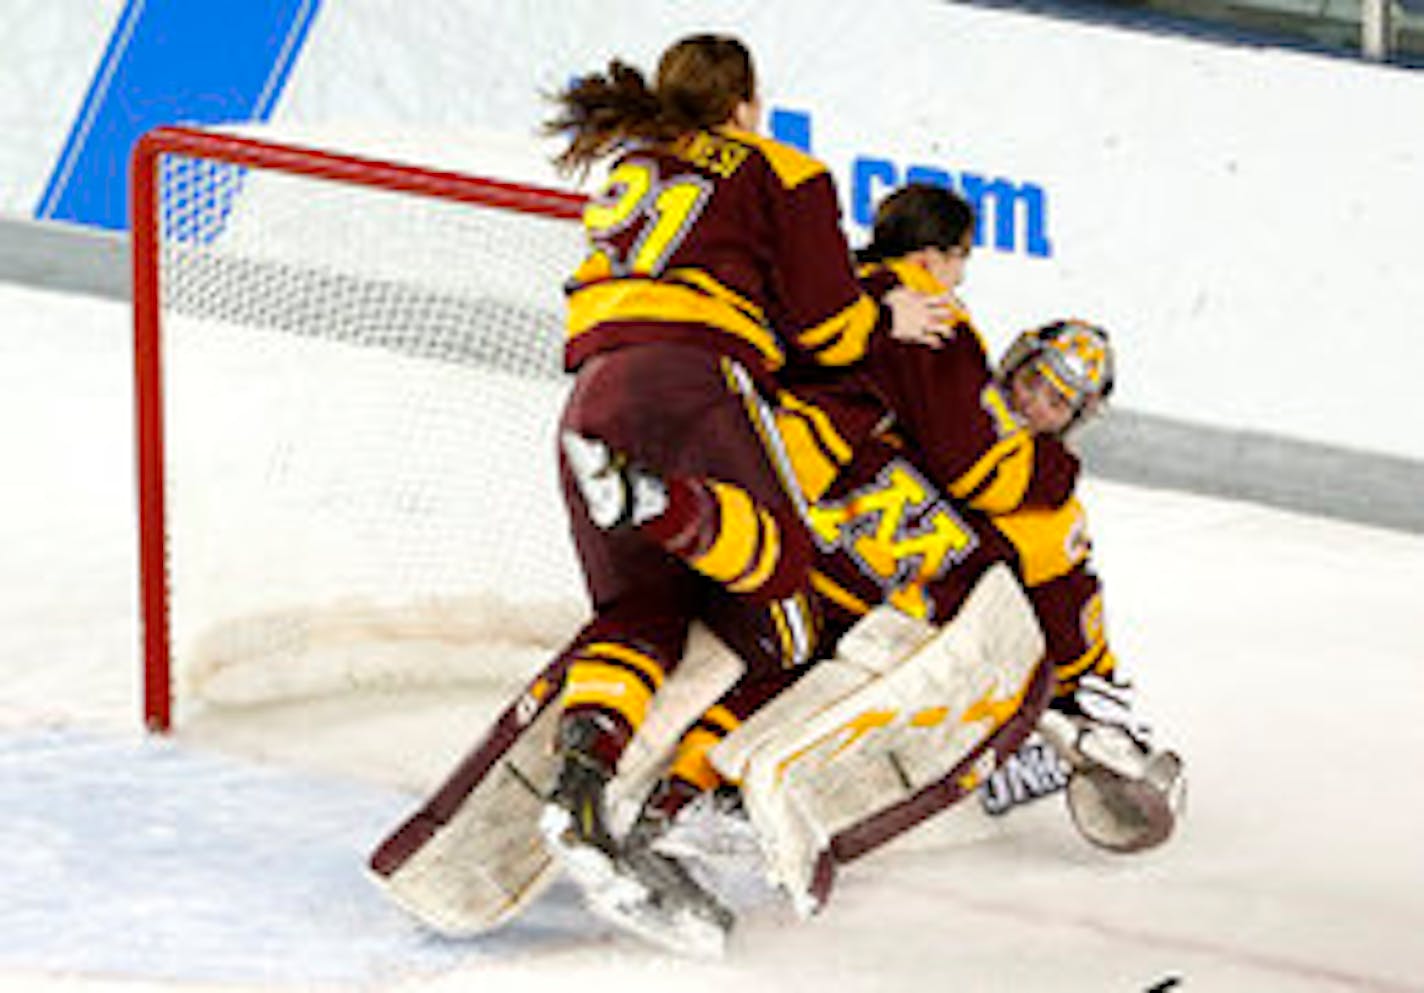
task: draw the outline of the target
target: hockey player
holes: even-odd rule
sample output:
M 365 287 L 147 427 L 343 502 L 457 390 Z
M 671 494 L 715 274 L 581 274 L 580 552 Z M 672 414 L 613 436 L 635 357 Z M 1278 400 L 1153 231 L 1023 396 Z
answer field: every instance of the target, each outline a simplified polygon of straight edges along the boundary
M 1014 416 L 968 313 L 957 303 L 952 334 L 935 349 L 912 347 L 888 337 L 877 338 L 868 360 L 854 369 L 832 373 L 801 367 L 783 372 L 777 419 L 820 552 L 812 579 L 830 626 L 826 643 L 831 644 L 871 605 L 883 602 L 931 623 L 949 617 L 989 564 L 1013 558 L 1008 542 L 974 515 L 1001 514 L 1024 508 L 1052 509 L 1064 505 L 1074 491 L 1079 461 L 1054 434 L 1034 435 Z M 937 295 L 949 295 L 962 280 L 975 226 L 969 204 L 949 189 L 914 183 L 895 192 L 878 207 L 871 244 L 861 252 L 863 284 L 874 297 L 905 287 Z M 707 727 L 683 744 L 672 777 L 703 786 L 717 778 L 705 757 L 719 735 Z M 727 733 L 769 694 L 743 702 L 737 688 L 717 725 Z M 938 598 L 926 597 L 926 586 L 934 581 L 942 587 Z M 922 535 L 897 546 L 898 533 Z
M 1071 478 L 1055 490 L 1014 467 L 1060 465 L 1071 474 L 1077 465 L 1052 438 L 1034 439 L 1009 415 L 1003 392 L 996 389 L 977 335 L 963 313 L 955 335 L 935 364 L 947 367 L 957 347 L 969 358 L 968 388 L 941 395 L 939 403 L 915 406 L 886 432 L 884 395 L 914 397 L 915 377 L 887 375 L 882 385 L 845 388 L 845 376 L 827 378 L 819 385 L 842 402 L 817 408 L 788 395 L 779 415 L 806 492 L 823 498 L 813 509 L 825 567 L 816 573 L 818 592 L 841 629 L 884 598 L 930 621 L 949 617 L 973 589 L 968 576 L 981 574 L 999 553 L 990 554 L 999 532 L 973 520 L 976 512 L 937 500 L 924 472 L 906 459 L 930 438 L 949 481 L 995 509 L 1035 502 L 1047 510 L 1071 488 Z M 517 910 L 550 878 L 546 857 L 529 844 L 524 814 L 541 781 L 552 778 L 543 755 L 561 671 L 554 666 L 538 676 L 428 804 L 380 846 L 371 865 L 394 897 L 443 930 L 466 933 L 491 927 Z M 955 208 L 956 221 L 927 237 L 934 254 L 915 256 L 915 249 L 890 254 L 889 264 L 866 275 L 884 279 L 883 268 L 926 286 L 924 260 L 944 272 L 940 287 L 955 283 L 973 218 Z M 874 500 L 840 499 L 893 463 L 906 471 L 883 476 L 892 483 L 879 520 L 930 526 L 943 554 L 914 555 L 904 536 L 854 526 L 855 511 L 872 512 Z M 891 818 L 869 818 L 858 839 L 843 837 L 838 857 L 856 854 L 849 844 L 876 844 L 969 789 L 981 771 L 976 768 L 935 781 L 948 784 L 919 806 L 889 807 Z M 668 782 L 696 781 L 707 770 L 709 746 L 739 723 L 726 709 L 714 709 L 685 740 Z M 999 716 L 975 745 L 982 757 L 995 734 L 994 751 L 1004 755 L 1026 732 L 1023 717 L 1035 717 L 1027 676 L 1020 672 L 1021 699 Z M 888 230 L 913 220 L 915 203 L 956 203 L 913 191 L 895 202 L 912 217 L 885 223 Z M 846 474 L 854 454 L 849 437 L 875 449 L 858 458 L 865 475 Z M 924 371 L 920 384 L 929 388 L 955 381 L 944 368 Z M 975 401 L 962 418 L 954 400 L 965 393 Z M 738 651 L 754 655 L 759 640 L 743 637 Z M 957 433 L 980 439 L 978 455 Z M 893 568 L 899 554 L 909 559 L 910 569 Z M 907 430 L 920 415 L 927 419 L 918 431 Z M 931 417 L 937 410 L 947 415 L 937 428 Z M 970 457 L 955 454 L 955 444 L 971 449 Z M 830 486 L 841 475 L 841 491 Z
M 1154 746 L 1151 727 L 1134 708 L 1135 690 L 1107 644 L 1101 585 L 1090 563 L 1090 543 L 1084 509 L 1076 496 L 1056 513 L 1025 511 L 996 518 L 995 526 L 1015 544 L 1039 621 L 1044 629 L 1054 667 L 1054 695 L 1038 729 L 1072 770 L 1068 783 L 1068 808 L 1080 833 L 1093 844 L 1119 853 L 1153 848 L 1168 839 L 1186 799 L 1183 763 L 1175 751 Z M 1104 331 L 1068 320 L 1020 335 L 1003 355 L 998 373 L 1016 413 L 1034 433 L 1066 436 L 1100 411 L 1115 383 L 1112 350 Z
M 882 313 L 878 303 L 860 289 L 848 258 L 833 181 L 821 162 L 755 133 L 760 108 L 751 56 L 742 42 L 728 36 L 696 34 L 664 51 L 653 84 L 617 59 L 562 91 L 549 129 L 570 139 L 557 163 L 574 171 L 608 158 L 607 181 L 582 214 L 591 252 L 569 281 L 566 364 L 576 377 L 559 426 L 562 484 L 595 616 L 561 656 L 560 768 L 544 823 L 551 843 L 579 877 L 599 878 L 617 853 L 605 822 L 603 790 L 661 686 L 682 656 L 689 625 L 713 590 L 726 591 L 777 620 L 779 668 L 807 662 L 818 637 L 807 585 L 813 546 L 781 470 L 782 454 L 763 395 L 787 361 L 837 368 L 861 359 Z M 886 303 L 905 333 L 920 337 L 942 322 L 939 304 L 903 293 Z
M 1061 435 L 1096 411 L 1112 388 L 1112 355 L 1104 332 L 1082 322 L 1060 322 L 1021 335 L 1005 356 L 998 381 L 990 376 L 978 337 L 966 319 L 956 327 L 956 338 L 937 354 L 903 351 L 886 341 L 868 365 L 869 387 L 848 377 L 803 383 L 797 395 L 783 398 L 781 416 L 805 492 L 817 499 L 810 513 L 822 553 L 813 579 L 825 602 L 830 638 L 883 601 L 912 616 L 938 622 L 956 615 L 991 562 L 1007 557 L 1016 563 L 1046 637 L 1055 680 L 1055 712 L 1043 730 L 1083 774 L 1073 778 L 1069 806 L 1084 834 L 1098 844 L 1124 851 L 1156 844 L 1169 832 L 1180 789 L 1180 762 L 1170 753 L 1153 753 L 1131 710 L 1130 686 L 1119 679 L 1104 637 L 1098 582 L 1087 565 L 1088 545 L 1082 509 L 1077 500 L 1025 499 L 1062 458 Z M 805 908 L 823 902 L 834 863 L 860 855 L 958 798 L 979 775 L 961 776 L 961 785 L 863 800 L 858 809 L 829 811 L 841 820 L 838 833 L 825 835 L 825 853 L 795 852 L 780 878 Z M 878 220 L 869 282 L 889 276 L 922 284 L 927 274 L 949 288 L 963 271 L 946 260 L 967 253 L 968 244 L 950 243 L 959 252 L 923 251 L 933 219 L 954 219 L 967 234 L 967 208 L 948 192 L 910 187 L 891 197 Z M 739 689 L 685 737 L 668 776 L 659 784 L 630 836 L 630 844 L 650 844 L 691 797 L 717 784 L 728 769 L 744 776 L 749 764 L 733 721 Z M 994 746 L 1000 755 L 1009 753 L 1028 731 L 1022 715 L 1038 713 L 1024 700 L 1016 724 L 1006 718 Z M 768 723 L 802 721 L 816 713 L 776 704 L 756 718 L 763 736 Z M 773 751 L 779 777 L 814 737 L 800 734 Z M 867 393 L 885 401 L 896 419 L 886 432 Z M 869 422 L 879 423 L 875 435 L 850 444 L 846 435 Z M 987 414 L 994 430 L 976 445 L 976 418 Z M 968 509 L 940 500 L 937 486 L 963 497 Z M 1044 471 L 1014 472 L 1015 460 Z M 967 397 L 977 401 L 976 411 L 955 403 Z M 1137 806 L 1124 815 L 1124 793 Z M 844 465 L 833 465 L 837 452 L 849 455 Z M 827 682 L 819 669 L 807 683 Z M 807 854 L 826 858 L 820 866 L 806 860 Z M 1059 477 L 1071 484 L 1071 467 Z M 791 696 L 810 693 L 800 684 Z
M 804 913 L 818 909 L 827 898 L 835 867 L 869 852 L 975 789 L 987 767 L 958 761 L 947 776 L 919 775 L 920 750 L 943 742 L 908 728 L 878 744 L 855 742 L 864 754 L 847 760 L 842 751 L 864 728 L 866 714 L 880 719 L 898 704 L 909 713 L 917 700 L 888 694 L 869 680 L 845 697 L 846 679 L 828 675 L 842 663 L 862 665 L 868 652 L 843 646 L 837 657 L 812 672 L 721 743 L 710 741 L 704 724 L 689 737 L 704 754 L 704 765 L 687 761 L 688 742 L 630 833 L 630 844 L 649 844 L 668 857 L 697 860 L 700 853 L 677 834 L 665 838 L 671 814 L 732 772 L 746 794 L 758 762 L 776 769 L 776 777 L 752 783 L 748 807 L 772 873 Z M 1091 569 L 1083 510 L 1076 498 L 1059 508 L 1022 510 L 994 518 L 993 528 L 1011 539 L 1046 643 L 1054 696 L 1038 727 L 1075 771 L 1069 781 L 1068 808 L 1078 829 L 1090 842 L 1114 851 L 1134 851 L 1158 845 L 1170 834 L 1181 806 L 1184 781 L 1180 759 L 1172 751 L 1153 749 L 1147 727 L 1132 710 L 1132 686 L 1120 676 L 1106 641 L 1099 584 Z M 1101 330 L 1074 320 L 1023 333 L 1011 347 L 1002 366 L 1007 394 L 1029 428 L 1046 436 L 1059 435 L 1095 414 L 1111 387 L 1111 352 Z M 821 584 L 846 616 L 830 615 L 830 627 L 846 626 L 856 615 L 874 617 L 876 585 L 834 559 L 821 559 Z M 903 448 L 875 449 L 854 477 L 881 481 L 912 470 Z M 906 605 L 928 605 L 927 618 L 967 601 L 959 586 L 932 579 Z M 1015 727 L 1005 723 L 990 740 L 1000 758 L 1013 751 L 1041 712 L 1025 704 L 1020 706 Z M 864 561 L 893 557 L 895 540 L 862 531 Z M 817 699 L 803 690 L 819 681 L 830 687 L 829 704 Z M 923 725 L 934 701 L 926 697 L 914 713 Z M 693 809 L 706 836 L 706 802 Z M 754 791 L 790 798 L 754 802 Z M 915 630 L 903 624 L 890 630 L 893 638 Z M 848 710 L 844 704 L 857 693 L 866 698 Z M 643 919 L 640 930 L 655 934 L 658 928 Z M 989 534 L 981 520 L 970 533 Z M 928 489 L 925 505 L 932 508 L 936 495 Z M 787 829 L 781 820 L 808 819 Z M 977 515 L 964 511 L 959 519 L 972 523 Z M 669 924 L 664 934 L 689 933 Z M 734 824 L 723 831 L 746 834 Z
M 1048 510 L 1063 505 L 1073 490 L 1078 461 L 1053 435 L 1035 437 L 1014 418 L 993 375 L 982 341 L 961 306 L 951 335 L 938 348 L 924 349 L 882 337 L 861 368 L 834 374 L 806 368 L 786 371 L 778 418 L 818 546 L 813 585 L 829 626 L 822 654 L 870 607 L 884 602 L 913 617 L 936 625 L 962 614 L 966 604 L 988 602 L 974 593 L 1004 584 L 994 564 L 1014 560 L 1012 547 L 981 515 L 1034 507 Z M 904 288 L 945 296 L 959 283 L 972 242 L 973 214 L 966 202 L 948 189 L 915 184 L 892 195 L 879 209 L 862 279 L 877 298 Z M 646 850 L 680 806 L 721 779 L 709 756 L 724 736 L 736 740 L 739 725 L 799 678 L 802 672 L 759 664 L 687 733 L 666 777 L 655 789 L 627 844 L 627 859 L 645 866 L 657 862 Z M 981 736 L 948 766 L 927 763 L 916 777 L 926 787 L 993 748 L 1006 753 L 1017 747 L 1043 706 L 1046 680 L 1037 677 L 1038 651 L 1025 658 Z M 1009 591 L 993 620 L 1000 630 L 1024 631 L 1023 645 L 1038 636 L 1031 610 L 1020 594 L 1016 611 Z M 772 631 L 730 642 L 742 656 L 755 659 L 760 645 L 775 643 Z M 796 899 L 820 899 L 801 891 L 829 880 L 782 879 Z M 760 617 L 744 617 L 740 624 L 715 629 L 758 633 Z M 777 702 L 759 727 L 783 719 L 787 706 Z M 818 671 L 806 678 L 817 687 L 838 676 Z M 846 809 L 834 815 L 854 824 L 857 815 Z M 959 505 L 939 497 L 941 490 L 953 494 Z M 935 802 L 951 799 L 940 789 Z M 951 664 L 941 656 L 932 666 Z

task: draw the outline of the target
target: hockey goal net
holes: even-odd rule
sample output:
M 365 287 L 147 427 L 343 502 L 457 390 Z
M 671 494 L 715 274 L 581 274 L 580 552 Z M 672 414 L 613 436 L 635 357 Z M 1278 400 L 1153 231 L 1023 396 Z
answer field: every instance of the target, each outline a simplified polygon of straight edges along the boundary
M 580 195 L 238 135 L 174 128 L 147 134 L 135 153 L 133 201 L 135 351 L 146 723 L 162 731 L 190 701 L 248 702 L 396 683 L 516 678 L 529 655 L 555 648 L 579 623 L 581 592 L 556 482 L 553 429 L 563 391 L 561 282 L 578 262 Z

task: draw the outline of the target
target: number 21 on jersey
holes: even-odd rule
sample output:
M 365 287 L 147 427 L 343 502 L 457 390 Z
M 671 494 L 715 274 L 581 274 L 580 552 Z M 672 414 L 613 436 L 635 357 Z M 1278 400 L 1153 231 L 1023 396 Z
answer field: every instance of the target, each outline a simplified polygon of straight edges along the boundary
M 695 222 L 713 191 L 711 181 L 697 175 L 682 173 L 665 182 L 660 176 L 656 163 L 641 159 L 629 159 L 613 169 L 602 191 L 588 203 L 583 212 L 583 224 L 597 252 L 605 256 L 612 272 L 618 275 L 658 276 Z

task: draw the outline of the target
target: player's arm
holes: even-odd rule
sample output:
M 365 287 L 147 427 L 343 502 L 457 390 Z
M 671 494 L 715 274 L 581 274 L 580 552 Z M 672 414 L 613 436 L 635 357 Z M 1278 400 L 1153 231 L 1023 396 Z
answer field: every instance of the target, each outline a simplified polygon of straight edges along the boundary
M 786 189 L 778 213 L 779 244 L 776 249 L 783 293 L 782 330 L 793 349 L 819 365 L 844 366 L 864 358 L 872 334 L 880 323 L 880 306 L 861 290 L 850 264 L 850 249 L 840 225 L 840 209 L 830 173 L 823 170 Z
M 843 366 L 863 360 L 877 331 L 894 331 L 907 341 L 928 341 L 946 326 L 946 306 L 930 297 L 919 295 L 911 306 L 891 308 L 863 290 L 854 272 L 851 253 L 840 223 L 840 209 L 833 178 L 821 163 L 783 147 L 768 147 L 768 159 L 782 188 L 778 200 L 775 255 L 784 299 L 776 323 L 793 350 L 816 365 Z
M 1137 710 L 1133 682 L 1122 673 L 1107 642 L 1102 595 L 1098 581 L 1084 559 L 1067 572 L 1029 590 L 1054 665 L 1054 696 L 1039 725 L 1040 732 L 1072 768 L 1066 796 L 1076 828 L 1092 843 L 1112 851 L 1133 852 L 1157 846 L 1170 837 L 1185 800 L 1185 778 L 1182 760 L 1175 751 L 1155 745 L 1150 726 Z
M 1057 508 L 1071 496 L 1078 475 L 1079 461 L 1059 439 L 1032 435 L 1015 415 L 991 373 L 979 336 L 967 322 L 961 322 L 942 347 L 932 349 L 878 337 L 868 365 L 875 384 L 896 418 L 896 427 L 909 437 L 933 480 L 949 495 L 984 513 L 1001 514 L 1027 507 Z

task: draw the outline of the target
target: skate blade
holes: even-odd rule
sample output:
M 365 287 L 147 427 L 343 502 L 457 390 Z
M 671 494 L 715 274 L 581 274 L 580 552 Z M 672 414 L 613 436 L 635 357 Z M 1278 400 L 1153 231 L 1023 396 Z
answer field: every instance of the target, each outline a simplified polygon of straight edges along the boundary
M 573 880 L 585 893 L 606 892 L 621 900 L 635 900 L 646 896 L 646 889 L 639 883 L 621 874 L 609 855 L 597 848 L 578 841 L 573 828 L 573 816 L 569 811 L 549 804 L 540 815 L 539 826 L 549 851 L 565 869 Z
M 728 933 L 726 928 L 684 907 L 667 908 L 656 905 L 647 890 L 635 881 L 626 880 L 632 887 L 610 887 L 601 891 L 587 891 L 590 909 L 607 922 L 654 945 L 681 955 L 704 959 L 720 959 L 725 955 Z M 634 888 L 643 890 L 641 897 L 631 898 Z
M 541 813 L 539 825 L 551 852 L 579 887 L 590 910 L 606 922 L 658 946 L 677 953 L 702 958 L 720 958 L 725 952 L 727 929 L 694 913 L 685 907 L 666 908 L 656 905 L 654 894 L 644 882 L 625 872 L 605 853 L 596 848 L 573 841 L 572 814 L 552 804 Z

